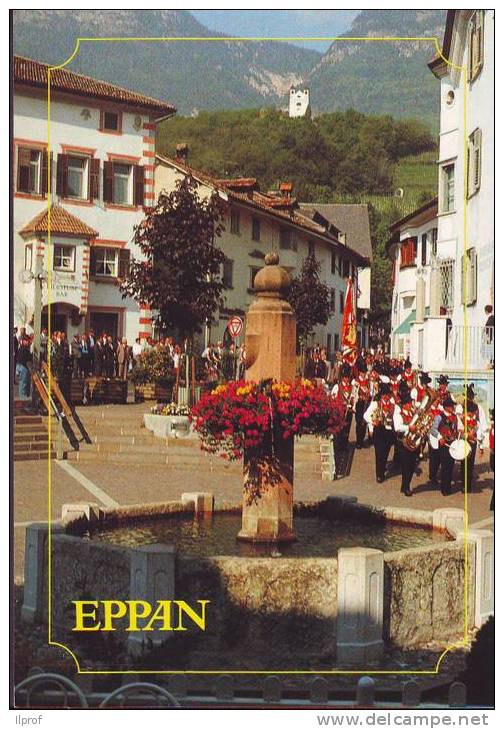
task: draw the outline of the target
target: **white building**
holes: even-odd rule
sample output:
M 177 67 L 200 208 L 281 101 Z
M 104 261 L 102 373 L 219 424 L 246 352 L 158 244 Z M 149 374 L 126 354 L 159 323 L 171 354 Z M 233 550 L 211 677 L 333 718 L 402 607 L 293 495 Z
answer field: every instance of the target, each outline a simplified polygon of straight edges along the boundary
M 409 327 L 410 353 L 413 364 L 435 372 L 449 373 L 453 381 L 462 380 L 466 371 L 469 380 L 486 392 L 488 403 L 493 400 L 493 331 L 486 328 L 485 306 L 493 305 L 494 283 L 494 10 L 448 10 L 442 54 L 428 64 L 440 83 L 439 176 L 437 225 L 429 221 L 438 230 L 435 251 L 424 268 L 416 257 L 418 280 L 414 288 L 411 272 L 398 268 L 395 293 L 413 297 L 419 290 L 427 303 L 423 318 L 419 316 L 416 302 L 408 302 L 417 312 Z M 406 322 L 393 300 L 392 331 Z M 402 220 L 398 224 L 400 237 L 416 236 L 422 232 L 403 230 Z M 391 250 L 398 254 L 397 241 L 392 240 Z M 399 337 L 396 344 L 392 334 L 392 346 L 399 346 Z
M 289 117 L 293 118 L 298 117 L 304 117 L 307 113 L 309 109 L 309 90 L 305 88 L 301 89 L 296 89 L 293 87 L 290 88 L 289 103 Z
M 51 97 L 50 154 L 48 148 L 47 65 L 26 58 L 14 57 L 13 181 L 14 212 L 13 225 L 14 281 L 13 313 L 15 325 L 24 326 L 33 322 L 34 282 L 22 283 L 20 277 L 23 269 L 47 273 L 51 267 L 51 329 L 65 331 L 69 337 L 92 327 L 97 334 L 106 331 L 115 336 L 127 336 L 129 341 L 150 335 L 151 315 L 132 300 L 122 298 L 117 284 L 127 267 L 131 255 L 139 255 L 132 243 L 134 226 L 143 219 L 145 206 L 152 205 L 154 193 L 155 122 L 176 112 L 171 105 L 107 83 L 62 69 L 51 73 Z M 47 326 L 48 287 L 44 285 L 42 325 Z M 51 195 L 51 234 L 48 238 L 48 190 Z
M 330 287 L 333 313 L 326 326 L 316 327 L 312 342 L 325 346 L 331 354 L 340 347 L 340 337 L 346 280 L 350 275 L 358 280 L 360 295 L 358 301 L 359 309 L 358 336 L 363 345 L 367 345 L 368 338 L 367 315 L 369 306 L 371 245 L 367 205 L 299 205 L 292 196 L 292 184 L 282 183 L 277 194 L 261 192 L 254 178 L 216 179 L 205 173 L 194 169 L 187 164 L 187 149 L 183 149 L 178 157 L 172 159 L 157 154 L 155 172 L 155 196 L 164 190 L 168 192 L 174 189 L 177 181 L 190 172 L 207 194 L 215 189 L 226 203 L 225 230 L 217 243 L 228 258 L 223 268 L 226 302 L 213 325 L 211 336 L 213 342 L 222 339 L 229 317 L 233 315 L 243 316 L 254 299 L 253 283 L 255 275 L 262 266 L 265 254 L 272 249 L 278 250 L 281 265 L 294 274 L 298 272 L 309 252 L 313 252 L 321 265 L 320 278 Z
M 417 366 L 423 362 L 423 337 L 411 338 L 411 329 L 416 322 L 422 323 L 430 313 L 430 274 L 431 262 L 436 256 L 438 200 L 435 198 L 410 214 L 395 222 L 390 229 L 392 236 L 388 245 L 388 251 L 393 263 L 392 275 L 393 279 L 393 288 L 391 314 L 391 341 L 390 352 L 393 357 L 409 357 Z

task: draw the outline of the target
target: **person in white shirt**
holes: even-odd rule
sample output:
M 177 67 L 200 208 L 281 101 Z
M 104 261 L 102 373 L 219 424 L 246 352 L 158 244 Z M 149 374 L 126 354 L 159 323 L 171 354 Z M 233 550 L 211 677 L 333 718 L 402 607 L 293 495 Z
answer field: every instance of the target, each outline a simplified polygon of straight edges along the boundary
M 376 481 L 381 484 L 385 479 L 385 474 L 388 456 L 391 449 L 395 441 L 395 436 L 393 422 L 395 403 L 392 397 L 391 389 L 389 384 L 380 383 L 378 395 L 372 400 L 364 413 L 364 420 L 368 425 L 369 432 L 372 437 L 375 451 L 375 463 Z

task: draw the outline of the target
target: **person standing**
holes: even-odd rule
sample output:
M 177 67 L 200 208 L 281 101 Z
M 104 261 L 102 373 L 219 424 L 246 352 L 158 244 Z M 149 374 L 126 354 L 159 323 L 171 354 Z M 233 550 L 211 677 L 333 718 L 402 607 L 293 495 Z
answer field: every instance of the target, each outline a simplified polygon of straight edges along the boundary
M 385 474 L 388 457 L 395 440 L 393 420 L 394 410 L 395 405 L 392 395 L 390 385 L 385 383 L 380 383 L 378 393 L 369 405 L 364 414 L 364 420 L 368 425 L 370 434 L 372 435 L 375 452 L 375 465 L 376 481 L 381 484 L 385 479 Z
M 413 495 L 410 487 L 415 468 L 416 462 L 419 455 L 419 447 L 415 449 L 406 448 L 404 440 L 407 434 L 416 432 L 416 426 L 411 422 L 415 412 L 410 392 L 408 387 L 405 385 L 399 389 L 399 405 L 395 406 L 393 419 L 395 432 L 397 436 L 397 442 L 398 456 L 401 468 L 401 493 L 408 497 Z
M 13 353 L 14 375 L 14 384 L 16 384 L 16 373 L 17 355 L 19 348 L 19 343 L 17 335 L 18 329 L 17 327 L 14 327 L 13 334 Z
M 103 360 L 104 364 L 105 376 L 108 379 L 113 379 L 115 375 L 116 369 L 116 355 L 114 346 L 112 336 L 107 336 L 104 343 L 103 350 Z
M 337 450 L 346 450 L 348 446 L 349 435 L 351 427 L 353 414 L 353 387 L 351 381 L 351 370 L 349 365 L 345 363 L 340 370 L 340 380 L 334 387 L 331 393 L 336 399 L 345 409 L 345 425 L 338 433 L 336 439 Z
M 80 366 L 80 376 L 84 378 L 88 378 L 90 371 L 90 351 L 88 335 L 84 333 L 81 338 L 81 355 L 79 364 Z
M 118 373 L 118 377 L 126 381 L 128 373 L 130 357 L 130 349 L 127 342 L 127 338 L 123 337 L 119 345 L 118 344 L 116 355 L 117 355 Z
M 30 382 L 31 378 L 28 366 L 29 363 L 32 359 L 32 355 L 30 351 L 30 342 L 28 338 L 23 338 L 20 343 L 17 354 L 16 367 L 16 374 L 18 382 L 19 396 L 20 398 L 25 400 L 30 398 Z
M 357 361 L 358 376 L 351 382 L 357 395 L 355 406 L 356 440 L 356 448 L 360 449 L 364 446 L 367 424 L 363 415 L 367 409 L 370 402 L 370 383 L 367 371 L 367 366 L 364 360 L 361 359 Z
M 80 372 L 80 361 L 82 353 L 81 348 L 81 342 L 78 333 L 73 335 L 70 347 L 70 351 L 72 362 L 72 376 L 74 379 L 78 379 Z
M 451 483 L 454 464 L 455 462 L 450 452 L 450 446 L 459 436 L 463 432 L 463 427 L 455 411 L 455 403 L 448 393 L 442 403 L 443 412 L 435 417 L 431 431 L 433 435 L 438 437 L 439 448 L 440 452 L 441 476 L 441 492 L 443 496 L 447 496 L 451 494 Z
M 141 355 L 143 350 L 140 338 L 136 338 L 134 343 L 132 347 L 132 361 L 135 368 L 138 366 L 139 359 Z

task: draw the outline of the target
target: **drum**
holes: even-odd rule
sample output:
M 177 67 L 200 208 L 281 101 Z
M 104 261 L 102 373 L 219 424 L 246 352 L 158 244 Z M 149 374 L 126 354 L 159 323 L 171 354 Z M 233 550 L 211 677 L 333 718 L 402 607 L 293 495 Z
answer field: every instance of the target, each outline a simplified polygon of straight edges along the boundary
M 471 448 L 468 442 L 461 438 L 452 442 L 449 448 L 450 456 L 456 461 L 462 461 L 469 455 Z

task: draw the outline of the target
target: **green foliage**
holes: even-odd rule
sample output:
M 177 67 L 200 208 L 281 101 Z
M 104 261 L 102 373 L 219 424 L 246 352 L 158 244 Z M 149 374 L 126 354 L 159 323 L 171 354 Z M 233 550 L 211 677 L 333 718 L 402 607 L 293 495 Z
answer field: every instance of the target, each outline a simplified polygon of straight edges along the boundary
M 416 120 L 396 121 L 390 116 L 368 117 L 355 111 L 337 112 L 316 117 L 292 119 L 272 109 L 262 111 L 204 112 L 193 118 L 175 117 L 159 125 L 157 142 L 160 153 L 173 157 L 175 143 L 184 142 L 190 146 L 190 165 L 221 177 L 257 177 L 263 189 L 277 187 L 279 182 L 288 180 L 294 183 L 296 196 L 304 201 L 335 202 L 343 195 L 391 194 L 394 187 L 395 163 L 400 157 L 433 149 L 434 143 L 428 128 Z
M 319 279 L 320 264 L 313 255 L 309 255 L 303 262 L 300 273 L 293 278 L 288 299 L 296 315 L 297 335 L 300 345 L 305 345 L 308 336 L 312 333 L 315 326 L 326 324 L 331 315 L 331 293 L 329 287 Z
M 220 267 L 225 258 L 223 252 L 215 245 L 215 241 L 222 233 L 223 206 L 216 193 L 200 201 L 197 183 L 189 176 L 176 183 L 176 188 L 168 194 L 164 192 L 160 194 L 156 205 L 135 229 L 134 240 L 145 258 L 132 261 L 128 276 L 121 282 L 120 287 L 123 297 L 130 296 L 140 303 L 147 304 L 153 309 L 158 311 L 157 320 L 160 327 L 173 327 L 182 334 L 192 337 L 223 303 Z
M 158 350 L 153 349 L 147 350 L 139 356 L 131 375 L 131 379 L 135 385 L 153 384 L 166 385 L 172 384 L 175 380 L 175 376 L 173 368 L 173 360 L 168 349 L 162 348 Z

